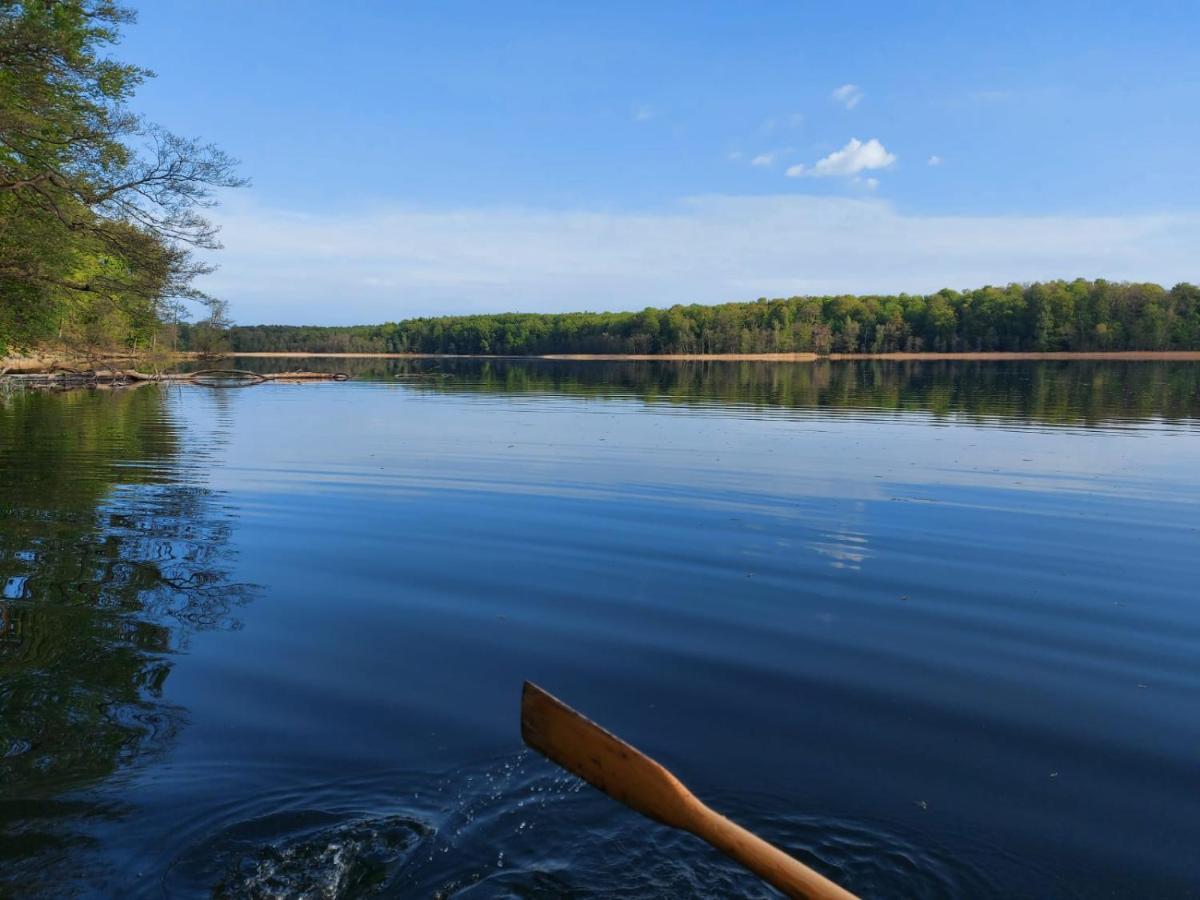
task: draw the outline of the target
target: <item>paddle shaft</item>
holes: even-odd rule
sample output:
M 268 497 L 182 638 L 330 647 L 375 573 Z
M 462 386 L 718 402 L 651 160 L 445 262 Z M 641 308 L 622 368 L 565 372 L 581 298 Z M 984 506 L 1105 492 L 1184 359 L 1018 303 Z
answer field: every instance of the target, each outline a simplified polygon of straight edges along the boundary
M 809 900 L 856 900 L 853 895 L 787 854 L 707 807 L 663 766 L 530 682 L 525 683 L 522 694 L 521 719 L 522 737 L 526 744 L 623 804 L 660 823 L 692 833 L 791 897 Z
M 855 896 L 768 842 L 695 800 L 695 820 L 689 831 L 753 872 L 789 897 L 810 900 L 856 900 Z

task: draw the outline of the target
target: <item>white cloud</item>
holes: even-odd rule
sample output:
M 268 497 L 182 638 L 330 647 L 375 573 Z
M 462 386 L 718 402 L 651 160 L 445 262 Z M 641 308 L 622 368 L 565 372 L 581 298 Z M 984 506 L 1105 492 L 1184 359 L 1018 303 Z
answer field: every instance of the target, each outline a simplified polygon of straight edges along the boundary
M 513 310 L 631 309 L 646 306 L 816 293 L 922 291 L 1075 276 L 1171 282 L 1196 278 L 1194 248 L 1200 245 L 1200 214 L 1105 216 L 928 216 L 905 214 L 879 199 L 787 195 L 759 197 L 703 197 L 681 201 L 664 210 L 620 213 L 496 207 L 437 211 L 402 209 L 345 214 L 303 214 L 231 203 L 218 210 L 226 249 L 213 257 L 223 268 L 203 280 L 202 288 L 229 300 L 239 322 L 368 323 L 421 315 Z
M 771 166 L 774 162 L 776 156 L 776 152 L 767 152 L 755 156 L 751 161 L 751 165 L 755 166 L 764 167 Z
M 863 171 L 889 168 L 898 158 L 887 151 L 877 139 L 873 138 L 864 143 L 853 137 L 844 147 L 821 159 L 811 166 L 801 164 L 790 167 L 786 174 L 792 177 L 806 176 L 811 177 L 853 176 Z
M 942 165 L 944 161 L 942 157 L 936 154 L 928 157 L 927 164 L 934 167 Z
M 840 103 L 848 110 L 854 109 L 864 97 L 864 93 L 860 87 L 854 84 L 845 84 L 832 91 L 831 98 L 836 102 Z
M 639 104 L 634 106 L 631 114 L 633 121 L 638 122 L 648 121 L 654 118 L 656 114 L 654 109 L 647 104 Z

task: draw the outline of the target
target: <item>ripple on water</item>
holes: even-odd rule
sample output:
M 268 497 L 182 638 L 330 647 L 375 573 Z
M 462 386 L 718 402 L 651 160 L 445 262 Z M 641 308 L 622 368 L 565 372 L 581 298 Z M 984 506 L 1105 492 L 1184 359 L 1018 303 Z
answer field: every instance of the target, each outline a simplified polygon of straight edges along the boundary
M 409 851 L 428 831 L 423 822 L 403 816 L 348 818 L 320 811 L 312 810 L 270 816 L 237 825 L 212 840 L 210 865 L 221 874 L 213 892 L 216 897 L 280 898 L 297 896 L 335 898 L 368 894 L 387 884 Z
M 373 896 L 463 898 L 772 897 L 779 896 L 753 876 L 691 836 L 650 823 L 528 753 L 490 764 L 438 775 L 389 772 L 335 783 L 292 787 L 218 813 L 189 832 L 162 887 L 167 895 L 260 898 L 307 897 L 344 898 Z M 739 798 L 738 805 L 717 804 L 770 840 L 866 897 L 899 896 L 937 898 L 1001 896 L 996 882 L 938 849 L 866 822 L 777 814 L 768 798 Z M 384 808 L 377 804 L 385 797 L 396 798 Z

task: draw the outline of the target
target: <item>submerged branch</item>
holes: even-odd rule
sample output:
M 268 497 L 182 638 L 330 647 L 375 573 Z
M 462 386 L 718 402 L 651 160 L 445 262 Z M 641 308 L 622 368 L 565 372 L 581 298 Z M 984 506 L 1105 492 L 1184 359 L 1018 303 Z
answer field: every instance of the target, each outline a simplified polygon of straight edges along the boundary
M 63 366 L 56 366 L 51 372 L 3 375 L 10 381 L 40 388 L 62 389 L 91 386 L 121 387 L 151 383 L 187 383 L 217 388 L 246 387 L 269 382 L 347 381 L 350 375 L 342 372 L 324 373 L 298 370 L 289 372 L 261 373 L 230 369 L 208 369 L 187 373 L 148 373 L 121 369 L 82 371 Z

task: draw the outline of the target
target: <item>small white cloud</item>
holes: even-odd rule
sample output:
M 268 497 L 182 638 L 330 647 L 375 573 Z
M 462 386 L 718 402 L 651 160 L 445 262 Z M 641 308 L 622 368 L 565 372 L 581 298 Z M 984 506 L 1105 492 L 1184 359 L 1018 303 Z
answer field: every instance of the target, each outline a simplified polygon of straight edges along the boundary
M 849 110 L 855 108 L 864 97 L 864 93 L 860 87 L 854 84 L 845 84 L 832 91 L 831 96 L 834 101 L 839 103 Z
M 647 104 L 637 104 L 632 111 L 632 119 L 636 122 L 642 122 L 650 120 L 654 118 L 656 114 L 654 109 Z
M 932 155 L 927 159 L 927 164 L 934 167 L 942 165 L 944 161 L 943 158 L 938 155 Z
M 875 190 L 879 185 L 879 179 L 872 177 L 862 178 L 857 176 L 853 179 L 854 183 L 861 185 L 868 190 Z
M 738 150 L 728 153 L 727 158 L 732 161 L 743 162 L 755 167 L 766 168 L 774 165 L 781 160 L 784 156 L 793 152 L 793 147 L 777 147 L 754 154 L 748 153 Z
M 863 171 L 889 168 L 898 158 L 885 149 L 878 139 L 873 138 L 864 143 L 853 137 L 844 147 L 821 159 L 811 166 L 801 164 L 790 167 L 785 174 L 791 177 L 817 177 L 854 176 Z

